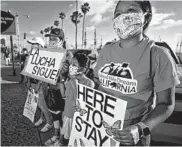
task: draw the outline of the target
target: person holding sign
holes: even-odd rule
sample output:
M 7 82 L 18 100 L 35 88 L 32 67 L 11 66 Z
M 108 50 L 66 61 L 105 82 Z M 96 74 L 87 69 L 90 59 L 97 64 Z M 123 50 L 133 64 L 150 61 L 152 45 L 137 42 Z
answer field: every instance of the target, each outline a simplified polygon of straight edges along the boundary
M 54 136 L 49 139 L 45 142 L 45 145 L 48 146 L 52 145 L 57 141 L 59 140 L 60 134 L 60 128 L 62 125 L 62 111 L 63 113 L 65 103 L 63 97 L 61 93 L 63 93 L 63 86 L 62 86 L 66 76 L 66 73 L 64 73 L 61 71 L 56 85 L 48 84 L 48 91 L 46 100 L 48 107 L 48 108 L 51 113 L 53 117 L 54 125 Z M 49 37 L 49 43 L 48 47 L 50 48 L 54 48 L 62 50 L 65 50 L 64 35 L 63 29 L 55 28 L 49 33 L 51 34 L 46 34 L 45 37 Z M 66 61 L 65 62 L 66 64 Z M 65 76 L 62 76 L 63 75 Z
M 45 89 L 44 91 L 46 84 L 42 82 L 32 78 L 28 78 L 28 88 L 32 87 L 32 88 L 36 91 L 34 92 L 39 94 L 38 103 L 38 107 L 39 107 L 41 111 L 41 115 L 39 119 L 35 124 L 35 126 L 39 126 L 46 120 L 47 122 L 43 128 L 42 127 L 41 132 L 46 132 L 52 128 L 53 126 L 53 121 L 51 113 L 49 112 L 45 101 Z M 31 44 L 31 48 L 34 49 L 32 48 L 40 49 L 38 48 L 43 48 L 45 44 L 43 39 L 39 37 L 36 37 L 31 40 L 26 41 L 30 44 Z
M 82 53 L 76 53 L 73 57 L 71 61 L 71 63 L 69 67 L 69 73 L 70 79 L 66 82 L 65 83 L 65 99 L 66 99 L 65 103 L 63 123 L 63 127 L 62 127 L 60 140 L 53 144 L 58 146 L 61 145 L 67 145 L 71 134 L 72 123 L 75 110 L 76 103 L 77 87 L 77 82 L 82 84 L 93 88 L 94 86 L 94 82 L 85 76 L 86 72 L 89 68 L 89 57 Z
M 175 86 L 180 83 L 176 72 L 176 68 L 173 60 L 168 52 L 165 48 L 156 45 L 146 36 L 145 32 L 151 21 L 152 17 L 152 9 L 149 1 L 119 1 L 115 9 L 113 23 L 114 28 L 120 40 L 104 46 L 100 53 L 97 64 L 94 70 L 96 82 L 99 90 L 124 100 L 127 101 L 127 109 L 125 115 L 124 129 L 122 130 L 113 131 L 116 141 L 120 142 L 120 145 L 150 145 L 150 133 L 153 128 L 167 119 L 173 113 L 175 102 Z
M 25 61 L 27 60 L 28 56 L 28 52 L 26 48 L 23 48 L 22 52 L 24 53 L 21 55 L 21 63 L 20 61 L 21 67 L 21 72 L 23 70 L 25 65 Z M 21 76 L 21 80 L 18 82 L 21 83 L 24 81 L 24 77 L 26 76 L 22 75 Z M 26 82 L 27 82 L 27 81 L 26 80 Z

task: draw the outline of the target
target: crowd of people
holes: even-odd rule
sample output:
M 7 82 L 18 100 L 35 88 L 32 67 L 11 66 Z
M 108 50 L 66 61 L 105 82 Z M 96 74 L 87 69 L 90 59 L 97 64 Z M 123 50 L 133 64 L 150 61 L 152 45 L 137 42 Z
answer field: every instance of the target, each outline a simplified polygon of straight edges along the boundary
M 90 87 L 94 87 L 94 83 L 91 79 L 90 64 L 90 60 L 88 55 L 79 52 L 74 54 L 70 51 L 68 51 L 59 77 L 56 85 L 52 85 L 32 78 L 27 77 L 27 88 L 29 89 L 33 88 L 39 96 L 38 107 L 41 113 L 39 119 L 35 122 L 35 126 L 39 126 L 43 123 L 46 122 L 44 126 L 40 131 L 45 132 L 53 128 L 54 130 L 54 136 L 53 136 L 45 142 L 45 146 L 57 145 L 55 146 L 62 145 L 67 145 L 71 132 L 72 123 L 75 110 L 74 111 L 75 106 L 76 94 L 76 81 Z M 58 28 L 54 28 L 50 33 L 44 37 L 49 37 L 49 44 L 46 48 L 57 48 L 65 50 L 64 41 L 64 34 L 63 30 Z M 26 41 L 31 45 L 31 49 L 39 48 L 45 48 L 45 44 L 43 39 L 39 37 L 36 37 L 31 40 Z M 21 69 L 23 69 L 28 59 L 28 55 L 27 50 L 23 52 L 24 57 L 21 59 L 22 63 Z M 20 83 L 24 80 L 23 74 Z
M 127 109 L 125 115 L 124 127 L 123 130 L 117 130 L 113 132 L 116 136 L 115 139 L 120 142 L 120 145 L 150 145 L 150 133 L 153 128 L 164 121 L 170 116 L 174 109 L 175 101 L 175 87 L 179 82 L 174 61 L 173 61 L 169 52 L 163 47 L 156 45 L 145 33 L 152 19 L 152 8 L 149 1 L 119 1 L 116 6 L 114 14 L 113 25 L 116 32 L 120 40 L 106 44 L 100 52 L 96 66 L 90 70 L 90 60 L 87 54 L 79 53 L 74 53 L 68 52 L 66 59 L 63 63 L 60 76 L 56 85 L 52 85 L 32 78 L 28 78 L 28 88 L 32 87 L 39 95 L 39 101 L 38 106 L 41 111 L 40 119 L 35 124 L 37 127 L 46 121 L 46 125 L 41 130 L 41 132 L 45 132 L 54 127 L 54 136 L 45 142 L 45 145 L 49 146 L 54 145 L 68 145 L 68 143 L 71 131 L 75 109 L 76 97 L 76 84 L 77 82 L 96 89 L 114 96 L 120 99 L 127 101 Z M 137 83 L 133 93 L 124 93 L 115 88 L 118 86 L 107 87 L 108 85 L 104 85 L 101 74 L 106 74 L 109 76 L 113 76 L 122 78 L 126 80 L 137 81 Z M 56 47 L 64 50 L 64 33 L 61 29 L 55 28 L 45 37 L 49 37 L 49 47 Z M 36 37 L 35 39 L 27 41 L 30 43 L 32 48 L 39 48 L 44 47 L 43 39 Z

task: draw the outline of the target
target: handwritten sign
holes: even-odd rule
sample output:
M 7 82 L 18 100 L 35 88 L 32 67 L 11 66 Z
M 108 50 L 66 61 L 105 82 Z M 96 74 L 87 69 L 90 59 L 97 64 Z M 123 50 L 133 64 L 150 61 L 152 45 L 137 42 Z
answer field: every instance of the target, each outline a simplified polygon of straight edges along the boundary
M 104 93 L 88 87 L 81 84 L 78 84 L 77 88 L 77 92 L 76 111 L 74 115 L 73 121 L 72 130 L 69 143 L 70 146 L 119 146 L 119 142 L 115 141 L 113 131 L 118 130 L 122 130 L 124 121 L 124 119 L 127 103 L 126 101 L 120 99 Z
M 62 62 L 62 61 L 65 56 L 65 51 L 61 49 L 50 49 L 45 48 L 47 49 L 32 49 L 25 67 L 21 73 L 22 74 L 29 77 L 46 82 L 51 84 L 56 85 L 60 73 L 60 69 Z
M 29 119 L 33 122 L 34 122 L 34 119 L 37 107 L 38 101 L 38 93 L 37 95 L 34 91 L 34 89 L 30 89 L 32 90 L 28 90 L 27 98 L 25 104 L 24 108 L 23 115 Z

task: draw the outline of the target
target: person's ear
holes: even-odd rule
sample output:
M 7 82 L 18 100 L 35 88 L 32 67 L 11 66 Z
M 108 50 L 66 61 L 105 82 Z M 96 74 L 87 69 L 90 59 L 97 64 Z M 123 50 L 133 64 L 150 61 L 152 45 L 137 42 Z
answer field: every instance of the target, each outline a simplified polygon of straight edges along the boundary
M 144 30 L 147 28 L 150 23 L 152 19 L 152 14 L 150 12 L 146 12 L 144 15 L 144 22 L 143 26 Z

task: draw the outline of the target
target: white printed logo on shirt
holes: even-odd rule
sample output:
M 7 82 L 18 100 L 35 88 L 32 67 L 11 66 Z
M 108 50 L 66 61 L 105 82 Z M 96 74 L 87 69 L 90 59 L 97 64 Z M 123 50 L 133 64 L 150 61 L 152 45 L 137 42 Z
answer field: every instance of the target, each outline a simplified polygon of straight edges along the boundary
M 129 63 L 125 63 L 126 62 L 122 63 L 115 63 L 105 64 L 98 72 L 99 79 L 102 84 L 103 87 L 117 91 L 121 92 L 123 94 L 132 94 L 137 93 L 137 80 L 135 79 L 133 79 L 133 73 L 130 67 L 129 68 Z

